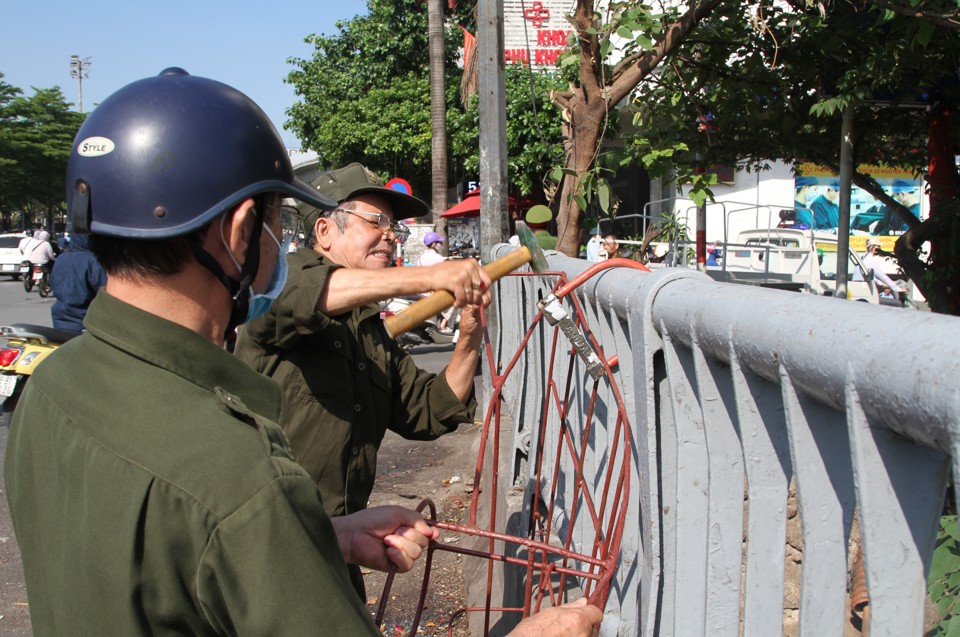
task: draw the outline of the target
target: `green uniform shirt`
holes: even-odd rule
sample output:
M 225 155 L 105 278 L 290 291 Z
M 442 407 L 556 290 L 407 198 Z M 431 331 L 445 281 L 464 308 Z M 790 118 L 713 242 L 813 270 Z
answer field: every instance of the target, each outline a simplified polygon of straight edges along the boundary
M 468 406 L 460 403 L 443 376 L 418 369 L 412 359 L 385 331 L 376 306 L 364 306 L 341 316 L 329 317 L 315 310 L 330 273 L 335 266 L 311 249 L 304 249 L 288 256 L 289 272 L 284 290 L 266 314 L 241 328 L 235 350 L 237 356 L 258 371 L 272 377 L 283 389 L 285 414 L 281 423 L 297 460 L 318 484 L 326 512 L 332 516 L 356 512 L 365 508 L 375 481 L 377 451 L 387 428 L 408 439 L 432 439 L 472 421 L 477 403 L 471 394 Z
M 11 426 L 5 468 L 7 494 L 23 562 L 34 636 L 102 637 L 106 635 L 377 635 L 370 616 L 351 588 L 335 536 L 313 482 L 289 456 L 286 440 L 276 423 L 281 413 L 281 396 L 275 385 L 192 331 L 132 307 L 101 291 L 86 315 L 87 333 L 63 346 L 41 365 L 26 386 Z
M 537 230 L 533 233 L 541 248 L 545 250 L 555 250 L 557 245 L 557 238 L 552 235 L 546 230 Z

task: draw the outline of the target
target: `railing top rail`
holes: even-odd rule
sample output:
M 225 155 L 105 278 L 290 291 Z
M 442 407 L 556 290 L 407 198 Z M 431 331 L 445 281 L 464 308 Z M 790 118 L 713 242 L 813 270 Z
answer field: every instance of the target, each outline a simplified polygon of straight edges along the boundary
M 648 306 L 652 309 L 648 319 L 658 332 L 665 328 L 673 338 L 690 345 L 693 341 L 717 359 L 729 363 L 734 353 L 740 365 L 777 384 L 781 371 L 786 370 L 795 386 L 814 398 L 839 410 L 845 403 L 844 394 L 847 383 L 854 381 L 865 411 L 873 421 L 921 443 L 953 455 L 953 448 L 960 448 L 960 323 L 956 317 L 715 281 L 701 273 L 681 268 L 667 268 L 650 273 L 613 269 L 598 276 L 579 289 L 586 302 L 601 303 L 624 319 Z M 563 271 L 572 279 L 591 263 L 553 253 L 548 258 L 550 270 Z

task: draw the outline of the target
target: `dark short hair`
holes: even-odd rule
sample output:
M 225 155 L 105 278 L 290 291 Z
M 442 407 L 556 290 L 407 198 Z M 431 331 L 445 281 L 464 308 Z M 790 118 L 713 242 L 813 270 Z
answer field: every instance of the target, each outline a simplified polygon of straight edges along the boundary
M 209 228 L 208 226 L 188 235 L 156 240 L 123 238 L 94 234 L 90 236 L 90 249 L 108 275 L 135 278 L 153 278 L 171 276 L 180 273 L 193 258 L 194 247 L 199 246 Z

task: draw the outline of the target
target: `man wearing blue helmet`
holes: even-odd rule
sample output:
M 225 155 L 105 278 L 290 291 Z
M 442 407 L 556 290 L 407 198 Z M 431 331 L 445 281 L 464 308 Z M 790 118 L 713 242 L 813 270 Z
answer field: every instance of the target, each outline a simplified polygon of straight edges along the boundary
M 10 428 L 5 465 L 7 495 L 22 558 L 35 636 L 174 635 L 379 635 L 369 612 L 350 585 L 346 564 L 407 571 L 436 532 L 417 513 L 400 507 L 380 507 L 329 520 L 314 481 L 294 460 L 279 424 L 283 407 L 279 388 L 222 349 L 234 327 L 264 312 L 285 284 L 279 206 L 285 196 L 328 210 L 336 203 L 295 179 L 286 151 L 270 120 L 248 97 L 221 83 L 170 69 L 118 90 L 91 113 L 79 131 L 67 167 L 67 200 L 73 231 L 90 233 L 92 250 L 109 275 L 107 283 L 88 308 L 85 333 L 57 350 L 33 375 L 20 400 Z M 582 605 L 551 610 L 521 623 L 514 635 L 588 634 L 601 611 Z
M 234 326 L 265 310 L 284 283 L 279 207 L 282 197 L 294 197 L 326 209 L 336 204 L 294 178 L 286 151 L 270 121 L 251 100 L 228 86 L 175 69 L 121 88 L 93 111 L 79 131 L 68 163 L 67 202 L 74 232 L 90 233 L 92 249 L 108 274 L 108 283 L 88 308 L 85 333 L 59 349 L 35 373 L 23 393 L 10 428 L 5 467 L 7 496 L 22 556 L 34 635 L 211 635 L 378 635 L 369 613 L 350 587 L 346 563 L 407 570 L 435 533 L 416 512 L 389 506 L 330 522 L 313 480 L 293 460 L 279 424 L 282 410 L 280 388 L 233 357 L 221 347 Z

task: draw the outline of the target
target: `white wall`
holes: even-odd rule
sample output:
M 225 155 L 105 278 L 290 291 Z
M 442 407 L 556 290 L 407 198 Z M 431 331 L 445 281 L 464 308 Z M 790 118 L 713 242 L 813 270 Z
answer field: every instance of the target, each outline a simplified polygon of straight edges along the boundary
M 737 169 L 733 184 L 717 184 L 712 188 L 716 201 L 707 206 L 707 242 L 724 241 L 724 226 L 728 219 L 727 240 L 732 242 L 740 231 L 755 228 L 775 227 L 779 222 L 779 210 L 792 209 L 794 204 L 794 176 L 791 166 L 781 163 L 771 164 L 770 169 L 759 172 L 751 172 Z M 682 218 L 686 217 L 686 223 L 693 233 L 696 227 L 696 209 L 690 200 L 678 200 L 673 209 Z M 684 187 L 684 197 L 690 188 Z

